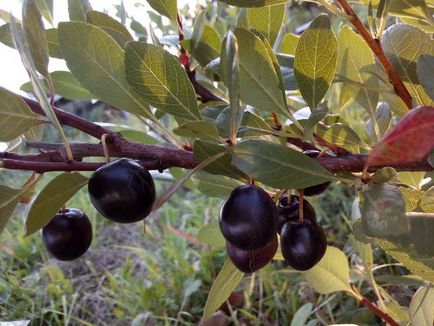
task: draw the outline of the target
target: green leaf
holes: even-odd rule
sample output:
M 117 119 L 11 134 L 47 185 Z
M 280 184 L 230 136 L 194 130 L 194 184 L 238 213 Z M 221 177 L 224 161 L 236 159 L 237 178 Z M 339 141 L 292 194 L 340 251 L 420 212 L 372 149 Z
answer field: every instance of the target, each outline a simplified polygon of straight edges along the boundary
M 150 44 L 138 42 L 129 42 L 126 47 L 125 58 L 125 65 L 128 82 L 134 89 L 141 96 L 150 104 L 162 111 L 180 118 L 192 121 L 201 119 L 198 108 L 195 91 L 185 71 L 181 66 L 177 58 L 160 47 Z
M 68 200 L 74 196 L 81 188 L 87 184 L 88 180 L 89 179 L 78 173 L 64 173 L 59 175 L 49 182 L 38 194 L 32 202 L 27 215 L 26 226 L 26 236 L 32 234 L 48 224 L 62 206 L 66 204 Z
M 68 99 L 75 100 L 89 100 L 95 97 L 85 89 L 81 85 L 69 71 L 55 71 L 50 74 L 56 94 Z M 26 92 L 31 93 L 33 90 L 31 82 L 29 82 L 22 85 L 20 89 Z
M 423 326 L 429 326 L 433 325 L 434 321 L 434 288 L 425 286 L 422 286 L 417 290 L 412 299 L 409 307 L 409 311 L 412 325 Z
M 226 82 L 228 89 L 230 102 L 230 106 L 222 111 L 219 115 L 216 121 L 217 126 L 222 135 L 231 139 L 232 143 L 236 143 L 237 133 L 243 117 L 243 109 L 240 105 L 240 82 L 239 49 L 237 37 L 230 31 L 229 31 L 225 40 L 224 46 L 222 50 L 222 69 L 225 69 Z
M 319 263 L 305 273 L 306 279 L 309 285 L 317 292 L 321 294 L 329 294 L 334 292 L 343 291 L 351 292 L 352 290 L 349 283 L 349 267 L 347 258 L 341 250 L 335 247 L 328 246 L 325 255 Z
M 240 92 L 241 100 L 263 111 L 274 112 L 278 112 L 288 116 L 289 113 L 285 99 L 283 95 L 283 90 L 280 79 L 274 67 L 273 61 L 268 52 L 266 47 L 260 38 L 252 33 L 244 29 L 238 28 L 233 32 L 238 41 L 239 49 L 239 56 L 240 78 Z
M 220 52 L 221 48 L 221 39 L 218 33 L 210 26 L 206 25 L 201 35 L 199 42 L 193 47 L 192 52 L 193 57 L 203 66 L 205 66 L 210 62 L 215 59 L 219 57 Z
M 286 0 L 220 0 L 220 1 L 230 5 L 241 7 L 257 7 L 272 6 L 286 3 L 288 1 Z
M 335 36 L 331 29 L 330 21 L 327 15 L 323 14 L 317 17 L 303 33 L 297 45 L 295 57 L 295 76 L 302 96 L 311 109 L 314 109 L 322 99 L 330 86 L 334 76 L 336 68 L 337 52 L 337 41 Z
M 342 84 L 342 89 L 340 97 L 340 104 L 346 103 L 349 99 L 353 99 L 366 109 L 371 118 L 374 119 L 379 95 L 377 91 L 375 91 L 378 87 L 378 78 L 372 75 L 375 65 L 374 55 L 365 41 L 349 27 L 344 27 L 339 33 L 338 38 L 339 52 L 338 52 L 336 73 L 345 78 L 356 82 L 362 85 L 366 85 L 374 90 L 370 90 L 344 81 Z
M 227 259 L 221 270 L 219 274 L 215 280 L 210 291 L 204 308 L 203 319 L 205 320 L 209 319 L 216 310 L 228 299 L 230 295 L 235 289 L 240 282 L 244 274 L 236 268 L 230 260 L 231 259 Z
M 57 28 L 46 29 L 46 35 L 48 47 L 48 51 L 50 56 L 56 58 L 63 59 L 63 54 L 61 49 L 60 49 L 58 37 L 58 32 Z
M 368 147 L 359 137 L 357 133 L 352 129 L 349 126 L 338 123 L 333 125 L 327 129 L 324 133 L 318 132 L 319 135 L 325 140 L 331 143 L 344 148 L 345 149 L 352 152 L 359 152 L 359 147 L 366 148 Z
M 288 33 L 284 36 L 284 37 L 281 44 L 280 49 L 281 52 L 285 54 L 291 55 L 295 55 L 298 42 L 299 42 L 300 37 L 294 34 Z
M 52 25 L 53 25 L 53 0 L 35 0 L 36 2 L 36 4 L 43 17 Z
M 250 27 L 254 29 L 260 33 L 273 45 L 276 39 L 282 25 L 285 14 L 285 4 L 283 3 L 278 5 L 256 8 L 250 8 L 247 10 L 247 14 Z
M 405 215 L 405 204 L 401 194 L 396 188 L 387 184 L 380 184 L 378 185 L 373 185 L 366 191 L 362 193 L 363 203 L 361 206 L 362 221 L 365 233 L 369 236 L 378 237 L 398 236 L 399 234 L 403 234 L 409 232 L 409 226 L 408 221 Z
M 32 112 L 25 102 L 20 97 L 5 89 L 0 87 L 0 141 L 10 141 L 16 138 L 33 126 L 40 124 L 46 121 L 42 116 Z
M 22 25 L 26 42 L 25 46 L 26 46 L 30 54 L 34 64 L 38 72 L 48 79 L 49 79 L 48 64 L 49 60 L 47 38 L 46 40 L 45 31 L 41 15 L 36 5 L 34 0 L 25 0 L 23 4 L 23 21 Z
M 418 190 L 422 189 L 421 188 L 422 183 L 425 176 L 426 172 L 422 171 L 420 172 L 399 172 L 398 177 L 399 181 L 404 184 Z
M 401 193 L 405 202 L 405 210 L 406 212 L 413 211 L 418 207 L 424 194 L 422 191 L 415 189 L 404 187 L 399 187 L 398 189 Z
M 214 248 L 220 248 L 225 247 L 226 243 L 225 239 L 221 233 L 219 224 L 220 223 L 217 222 L 208 224 L 200 229 L 198 234 L 197 237 L 198 240 L 209 245 Z
M 234 179 L 228 177 L 216 175 L 205 172 L 199 172 L 196 174 L 196 178 L 198 181 L 197 189 L 202 193 L 208 196 L 213 197 L 219 197 L 224 198 L 228 197 L 231 192 L 237 187 L 243 184 L 243 183 Z
M 89 0 L 68 0 L 68 5 L 69 17 L 71 21 L 78 21 L 85 22 L 86 20 L 86 13 L 92 9 L 91 4 L 90 6 Z
M 430 282 L 434 282 L 434 257 L 427 258 L 418 256 L 416 252 L 402 247 L 398 244 L 383 240 L 377 242 L 385 251 L 395 259 L 401 263 L 414 274 L 415 274 Z
M 129 112 L 143 116 L 149 116 L 147 104 L 132 90 L 126 79 L 124 63 L 124 52 L 114 39 L 97 26 L 80 22 L 63 22 L 58 25 L 59 42 L 65 57 L 67 65 L 71 72 L 78 81 L 97 98 L 113 106 Z
M 433 74 L 434 70 L 434 55 L 421 55 L 417 63 L 417 74 L 420 81 L 426 93 L 430 96 L 431 100 L 434 100 L 434 78 Z
M 221 158 L 209 164 L 204 170 L 210 173 L 220 175 L 224 175 L 229 177 L 238 179 L 243 175 L 238 169 L 233 166 L 231 162 L 231 158 L 229 153 Z M 225 152 L 225 147 L 221 146 L 217 144 L 201 140 L 195 140 L 194 145 L 194 156 L 200 163 L 206 159 L 219 153 Z
M 0 26 L 0 42 L 11 48 L 15 48 L 15 44 L 14 43 L 13 38 L 10 31 L 10 27 L 9 23 L 7 23 L 5 24 Z
M 177 21 L 177 0 L 147 0 L 150 6 L 160 14 L 165 16 L 175 22 Z
M 185 137 L 191 137 L 220 140 L 218 129 L 212 123 L 205 121 L 192 121 L 181 125 L 173 130 L 174 134 Z
M 243 120 L 242 120 L 238 135 L 240 137 L 245 137 L 261 135 L 269 133 L 272 129 L 265 120 L 251 112 L 245 111 L 243 115 Z
M 313 310 L 313 304 L 311 303 L 306 303 L 298 309 L 294 315 L 292 320 L 290 326 L 305 326 L 308 319 L 311 314 L 312 314 Z
M 430 188 L 424 193 L 424 194 L 421 201 L 420 206 L 424 212 L 429 212 L 434 213 L 434 201 L 433 203 L 434 197 L 434 186 Z
M 114 38 L 119 45 L 123 48 L 125 48 L 125 44 L 129 41 L 133 41 L 133 38 L 129 32 L 124 25 L 113 18 L 107 14 L 96 11 L 91 10 L 86 13 L 86 22 L 99 27 L 105 31 L 108 34 Z
M 434 105 L 434 100 L 428 96 L 418 78 L 417 71 L 417 63 L 421 55 L 434 55 L 434 48 L 430 34 L 424 32 L 412 26 L 401 24 L 396 24 L 388 28 L 381 39 L 381 43 L 392 64 L 397 70 L 407 88 L 415 101 L 418 105 Z
M 16 207 L 18 203 L 20 198 L 24 193 L 27 189 L 17 189 L 11 188 L 0 184 L 0 234 L 4 229 Z
M 330 181 L 335 180 L 335 177 L 314 160 L 308 157 L 302 153 L 285 146 L 270 142 L 259 140 L 248 140 L 229 148 L 228 151 L 232 153 L 232 162 L 237 167 L 252 178 L 264 183 L 272 187 L 286 189 L 290 188 L 295 189 L 300 189 Z

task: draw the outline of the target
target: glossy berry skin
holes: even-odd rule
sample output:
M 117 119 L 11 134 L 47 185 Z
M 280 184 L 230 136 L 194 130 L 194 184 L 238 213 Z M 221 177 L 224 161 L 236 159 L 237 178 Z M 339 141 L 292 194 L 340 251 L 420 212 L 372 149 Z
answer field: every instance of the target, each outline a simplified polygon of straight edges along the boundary
M 262 268 L 268 264 L 273 258 L 277 250 L 278 246 L 277 234 L 272 238 L 272 239 L 265 247 L 254 250 L 248 251 L 240 249 L 233 245 L 228 242 L 226 243 L 226 247 L 228 255 L 231 260 L 237 268 L 241 271 L 245 273 L 252 273 Z
M 288 203 L 288 196 L 284 196 L 280 198 L 277 208 L 278 217 L 277 222 L 277 229 L 280 234 L 280 232 L 284 223 L 291 220 L 295 221 L 299 220 L 299 196 L 291 195 L 290 197 L 290 202 Z M 314 208 L 307 200 L 303 199 L 303 218 L 312 220 L 316 221 L 316 214 Z
M 324 183 L 305 188 L 303 194 L 306 196 L 313 196 L 318 195 L 325 191 L 329 186 L 332 182 L 326 182 Z M 315 150 L 307 150 L 302 153 L 312 158 L 314 158 L 318 156 L 320 152 Z
M 297 270 L 304 271 L 309 269 L 319 262 L 326 252 L 327 244 L 326 237 L 321 227 L 314 221 L 306 219 L 302 222 L 298 221 L 287 221 L 282 228 L 281 235 L 281 248 L 282 254 L 287 263 L 293 268 Z
M 64 261 L 70 261 L 78 258 L 84 254 L 91 244 L 93 235 L 92 226 L 89 219 L 81 210 L 73 208 L 69 208 L 57 213 L 49 223 L 42 230 L 42 235 L 44 244 L 47 249 L 56 259 Z
M 270 240 L 275 236 L 276 231 L 277 211 L 274 203 L 270 196 L 261 188 L 253 185 L 242 185 L 233 190 L 226 202 L 223 205 L 220 212 L 220 228 L 223 235 L 228 242 L 240 249 L 245 250 L 253 250 L 261 248 L 267 245 Z
M 90 200 L 99 213 L 111 220 L 120 223 L 130 223 L 139 221 L 145 218 L 151 212 L 155 199 L 155 186 L 151 174 L 136 161 L 128 158 L 122 158 L 101 167 L 93 173 L 89 180 L 88 189 Z

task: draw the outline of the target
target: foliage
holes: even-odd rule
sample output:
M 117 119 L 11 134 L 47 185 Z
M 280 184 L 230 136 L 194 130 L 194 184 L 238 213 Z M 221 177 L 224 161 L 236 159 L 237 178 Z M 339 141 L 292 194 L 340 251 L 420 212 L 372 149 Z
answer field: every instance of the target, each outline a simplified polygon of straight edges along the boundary
M 120 4 L 117 17 L 93 10 L 88 0 L 68 1 L 70 22 L 56 22 L 52 1 L 24 0 L 22 21 L 7 13 L 1 14 L 0 41 L 18 51 L 31 81 L 21 86 L 28 96 L 20 96 L 0 87 L 0 140 L 6 147 L 0 156 L 0 228 L 5 238 L 4 274 L 0 279 L 2 304 L 1 313 L 6 319 L 23 318 L 23 311 L 40 323 L 113 323 L 116 319 L 138 324 L 150 321 L 193 323 L 219 317 L 218 309 L 229 311 L 227 318 L 237 322 L 246 319 L 260 323 L 271 321 L 293 325 L 357 321 L 358 315 L 346 316 L 347 306 L 365 305 L 372 323 L 373 314 L 390 324 L 431 325 L 434 313 L 433 296 L 434 253 L 429 236 L 434 232 L 432 155 L 433 95 L 433 0 L 361 1 L 306 1 L 302 5 L 282 0 L 213 1 L 189 10 L 180 8 L 176 0 L 148 1 L 149 14 L 155 25 L 137 20 Z M 221 253 L 225 242 L 216 223 L 220 201 L 208 197 L 226 198 L 239 184 L 256 182 L 278 201 L 280 196 L 333 180 L 335 188 L 316 201 L 330 244 L 323 259 L 304 274 L 285 268 L 279 251 L 272 265 L 246 277 Z M 172 186 L 157 185 L 160 195 L 143 238 L 139 229 L 109 225 L 87 204 L 87 174 L 104 164 L 100 156 L 129 157 L 138 160 L 145 167 L 165 174 L 152 174 L 157 179 L 168 179 Z M 53 265 L 45 255 L 36 231 L 45 226 L 56 211 L 67 205 L 84 205 L 98 234 L 113 227 L 112 233 L 132 232 L 120 242 L 98 235 L 98 249 L 71 265 Z M 103 280 L 99 290 L 110 304 L 101 321 L 91 314 L 78 294 L 95 291 L 80 276 L 100 276 Z M 92 99 L 105 111 L 94 116 L 86 109 L 82 118 L 59 109 L 63 102 Z M 98 250 L 107 246 L 114 248 L 113 254 L 123 256 L 113 269 L 107 264 L 98 265 Z M 385 284 L 411 284 L 414 291 L 403 299 Z M 33 286 L 47 286 L 40 307 L 32 306 Z M 22 187 L 8 179 L 8 170 L 33 171 L 41 175 L 21 173 Z M 302 300 L 292 290 L 305 284 L 318 293 Z M 51 58 L 63 59 L 69 71 L 48 71 Z M 309 148 L 322 151 L 318 158 L 311 158 L 301 152 Z M 243 290 L 243 303 L 238 306 L 230 298 Z M 297 275 L 294 282 L 278 277 L 279 273 Z M 6 226 L 12 215 L 24 216 L 24 223 L 15 218 Z M 340 192 L 344 198 L 322 199 Z M 293 306 L 281 310 L 289 296 Z M 386 253 L 398 261 L 399 267 L 390 261 Z M 213 219 L 203 218 L 209 209 Z M 298 20 L 293 20 L 294 13 L 301 13 Z M 333 207 L 339 199 L 343 206 Z M 259 295 L 258 305 L 251 303 Z

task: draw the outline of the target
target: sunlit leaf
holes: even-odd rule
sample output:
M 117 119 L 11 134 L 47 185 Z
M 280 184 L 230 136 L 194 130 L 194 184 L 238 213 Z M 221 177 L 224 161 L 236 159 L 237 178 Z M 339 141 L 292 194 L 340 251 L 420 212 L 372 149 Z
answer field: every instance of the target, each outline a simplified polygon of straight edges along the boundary
M 219 0 L 222 2 L 226 3 L 230 5 L 241 7 L 260 7 L 276 5 L 282 4 L 287 2 L 287 0 Z
M 222 234 L 220 230 L 219 222 L 216 222 L 208 224 L 200 229 L 198 234 L 197 237 L 198 240 L 211 246 L 212 247 L 217 248 L 221 248 L 225 246 L 226 242 L 226 241 Z
M 192 121 L 181 125 L 173 130 L 174 134 L 185 137 L 192 137 L 214 139 L 219 140 L 219 133 L 216 127 L 212 123 L 205 121 Z
M 204 309 L 203 315 L 203 319 L 206 320 L 211 317 L 212 314 L 228 299 L 230 295 L 235 289 L 240 282 L 244 274 L 236 268 L 230 260 L 231 259 L 227 259 L 221 270 L 219 274 L 215 280 L 209 293 Z
M 335 247 L 328 246 L 325 254 L 321 261 L 311 269 L 304 273 L 304 274 L 309 285 L 317 292 L 321 294 L 328 294 L 339 291 L 352 291 L 349 282 L 349 266 L 347 258 L 341 250 Z
M 33 126 L 43 123 L 45 121 L 41 115 L 33 113 L 27 105 L 21 98 L 20 96 L 16 95 L 5 89 L 0 87 L 0 141 L 10 141 L 16 138 Z
M 132 36 L 123 24 L 119 22 L 115 19 L 108 15 L 100 12 L 91 10 L 92 11 L 87 11 L 86 16 L 86 22 L 94 25 L 99 27 L 115 39 L 118 44 L 124 49 L 126 43 L 133 40 Z
M 198 172 L 195 177 L 198 181 L 197 188 L 200 192 L 208 196 L 213 197 L 219 197 L 224 198 L 228 197 L 231 192 L 237 187 L 243 184 L 241 182 L 231 178 L 223 176 L 211 174 L 206 172 Z
M 80 22 L 61 22 L 58 27 L 59 41 L 68 67 L 76 79 L 97 98 L 120 109 L 143 116 L 148 116 L 147 105 L 131 88 L 126 79 L 124 63 L 124 52 L 114 39 L 97 26 Z
M 309 26 L 302 35 L 297 45 L 295 57 L 295 76 L 302 96 L 311 109 L 314 109 L 322 99 L 330 86 L 334 76 L 336 67 L 337 51 L 337 41 L 335 36 L 331 29 L 331 24 L 327 15 L 319 15 Z
M 78 21 L 85 22 L 86 20 L 86 13 L 92 9 L 91 4 L 90 6 L 89 0 L 68 0 L 68 5 L 69 17 L 71 21 Z
M 129 42 L 126 47 L 125 58 L 125 66 L 128 82 L 134 90 L 150 104 L 162 111 L 183 119 L 191 120 L 201 120 L 198 108 L 195 91 L 185 71 L 177 58 L 160 47 L 155 45 L 138 42 Z
M 273 45 L 276 39 L 282 25 L 285 14 L 285 5 L 283 2 L 282 4 L 271 6 L 256 8 L 249 8 L 247 11 L 247 15 L 249 22 L 250 27 L 254 29 L 260 33 Z
M 147 0 L 147 1 L 152 8 L 162 15 L 163 15 L 176 22 L 177 18 L 177 0 Z
M 53 0 L 35 0 L 37 6 L 39 10 L 45 19 L 52 25 L 53 25 Z
M 418 288 L 412 299 L 409 307 L 409 311 L 412 325 L 423 326 L 430 326 L 434 324 L 434 288 L 425 286 Z
M 67 201 L 85 185 L 86 185 L 89 179 L 78 173 L 63 173 L 52 180 L 42 189 L 31 203 L 27 216 L 26 225 L 26 235 L 29 235 L 37 231 L 49 223 L 49 222 L 55 215 L 60 208 L 67 203 Z

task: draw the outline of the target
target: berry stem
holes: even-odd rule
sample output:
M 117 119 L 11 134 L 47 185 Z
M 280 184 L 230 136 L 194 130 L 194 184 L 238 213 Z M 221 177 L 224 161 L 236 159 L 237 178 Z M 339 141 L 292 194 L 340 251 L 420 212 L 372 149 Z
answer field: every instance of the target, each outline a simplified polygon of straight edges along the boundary
M 106 160 L 106 163 L 110 163 L 110 157 L 109 150 L 107 144 L 107 137 L 110 135 L 106 134 L 103 134 L 101 138 L 101 143 L 103 148 L 105 160 Z
M 303 210 L 304 202 L 304 189 L 300 189 L 299 192 L 299 220 L 302 224 L 304 220 L 304 214 Z

